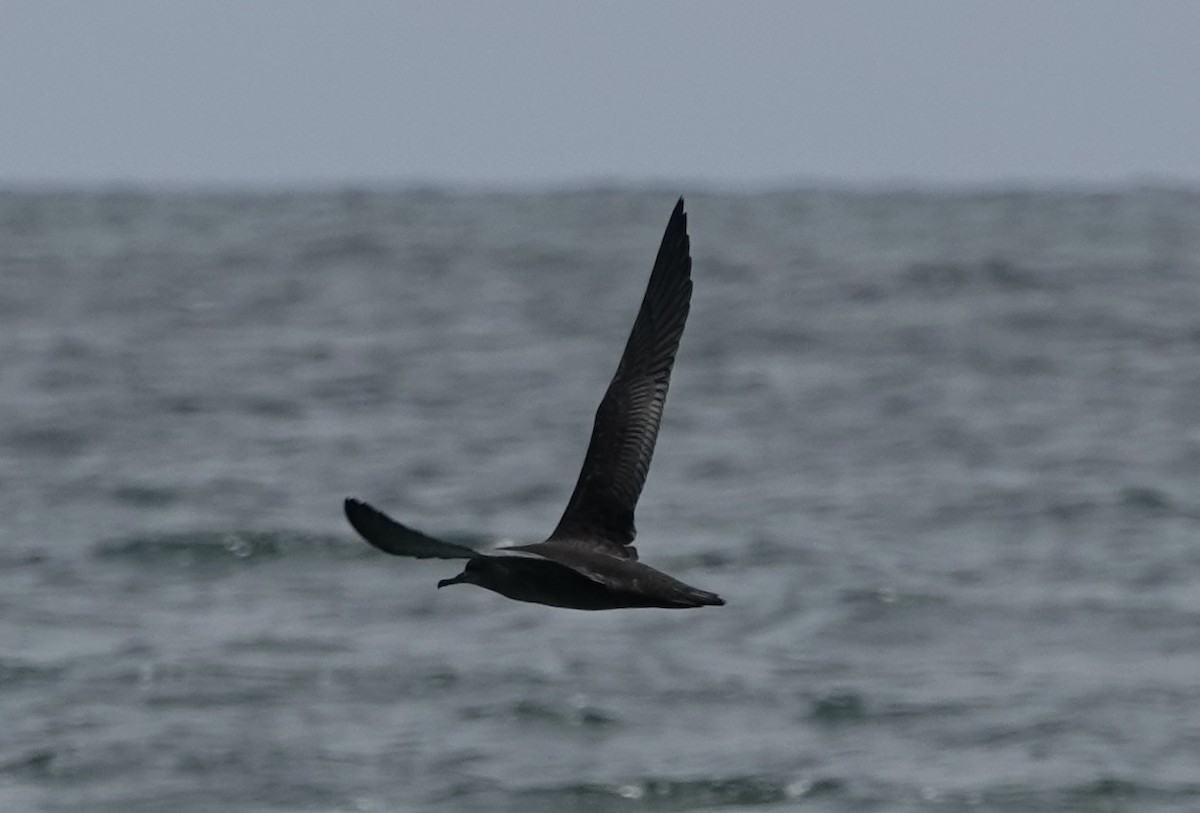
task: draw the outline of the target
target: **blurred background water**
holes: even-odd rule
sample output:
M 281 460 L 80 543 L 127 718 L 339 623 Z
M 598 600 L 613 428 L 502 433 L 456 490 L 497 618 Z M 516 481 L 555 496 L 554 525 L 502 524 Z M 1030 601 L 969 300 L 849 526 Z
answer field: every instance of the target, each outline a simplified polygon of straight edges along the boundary
M 616 365 L 676 190 L 607 188 L 519 194 L 428 190 L 275 192 L 15 191 L 0 192 L 0 805 L 2 810 L 176 811 L 1198 810 L 1200 797 L 1200 190 L 1131 186 L 1107 190 L 835 191 L 688 194 L 696 287 L 653 468 L 638 513 L 642 559 L 729 600 L 721 610 L 584 613 L 513 603 L 477 588 L 433 589 L 457 564 L 389 559 L 360 542 L 339 515 L 341 498 L 355 494 L 428 531 L 478 543 L 541 540 L 559 517 L 581 462 L 594 408 Z

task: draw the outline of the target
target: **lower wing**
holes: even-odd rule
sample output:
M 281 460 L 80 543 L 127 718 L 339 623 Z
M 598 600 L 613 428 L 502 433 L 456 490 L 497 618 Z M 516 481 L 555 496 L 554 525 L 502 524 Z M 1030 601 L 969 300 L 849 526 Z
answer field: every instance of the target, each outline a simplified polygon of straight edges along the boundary
M 464 546 L 436 539 L 399 523 L 366 503 L 353 498 L 347 498 L 344 502 L 344 512 L 350 524 L 371 545 L 389 554 L 417 558 L 468 559 L 478 554 L 476 550 Z

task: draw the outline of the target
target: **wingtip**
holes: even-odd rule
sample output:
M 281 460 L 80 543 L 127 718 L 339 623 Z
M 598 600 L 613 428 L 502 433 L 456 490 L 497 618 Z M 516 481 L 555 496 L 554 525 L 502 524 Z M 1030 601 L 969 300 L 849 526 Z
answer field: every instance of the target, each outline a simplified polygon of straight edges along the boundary
M 351 525 L 364 539 L 368 539 L 367 529 L 364 523 L 370 515 L 377 513 L 370 505 L 354 497 L 346 497 L 343 501 L 343 511 L 347 520 Z
M 370 544 L 385 551 L 390 552 L 386 539 L 394 527 L 409 531 L 397 523 L 390 517 L 364 501 L 348 496 L 343 502 L 343 508 L 346 519 L 358 534 Z
M 664 234 L 656 264 L 662 259 L 662 252 L 669 247 L 684 254 L 690 264 L 690 238 L 688 232 L 688 214 L 685 210 L 684 197 L 680 196 L 669 218 Z

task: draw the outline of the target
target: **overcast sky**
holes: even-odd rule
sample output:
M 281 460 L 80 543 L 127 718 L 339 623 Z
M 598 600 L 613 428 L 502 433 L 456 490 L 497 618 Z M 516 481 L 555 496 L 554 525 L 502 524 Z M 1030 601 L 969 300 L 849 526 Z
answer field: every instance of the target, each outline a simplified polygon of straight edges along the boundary
M 1200 181 L 1200 1 L 1079 0 L 1075 2 L 900 2 L 584 2 L 516 0 L 509 2 L 247 2 L 243 0 L 64 2 L 0 0 L 0 184 L 50 181 L 238 184 L 448 182 L 511 184 L 679 180 L 758 185 L 802 181 L 881 183 Z

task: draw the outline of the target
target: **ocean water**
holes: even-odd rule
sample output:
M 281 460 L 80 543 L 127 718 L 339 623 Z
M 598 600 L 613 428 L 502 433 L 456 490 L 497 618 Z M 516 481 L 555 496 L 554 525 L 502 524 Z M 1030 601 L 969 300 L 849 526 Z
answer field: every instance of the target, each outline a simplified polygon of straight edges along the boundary
M 516 194 L 459 191 L 153 192 L 133 189 L 0 192 L 0 806 L 5 811 L 1100 811 L 1200 810 L 1200 190 L 1132 186 L 1107 190 L 845 191 L 815 189 L 748 194 L 617 188 Z M 354 494 L 427 531 L 476 544 L 541 540 L 558 519 L 581 463 L 594 408 L 617 363 L 675 194 L 688 194 L 695 294 L 638 523 L 642 559 L 729 600 L 722 609 L 588 613 L 519 604 L 475 588 L 434 589 L 459 564 L 386 558 L 358 540 L 339 514 L 342 497 Z

